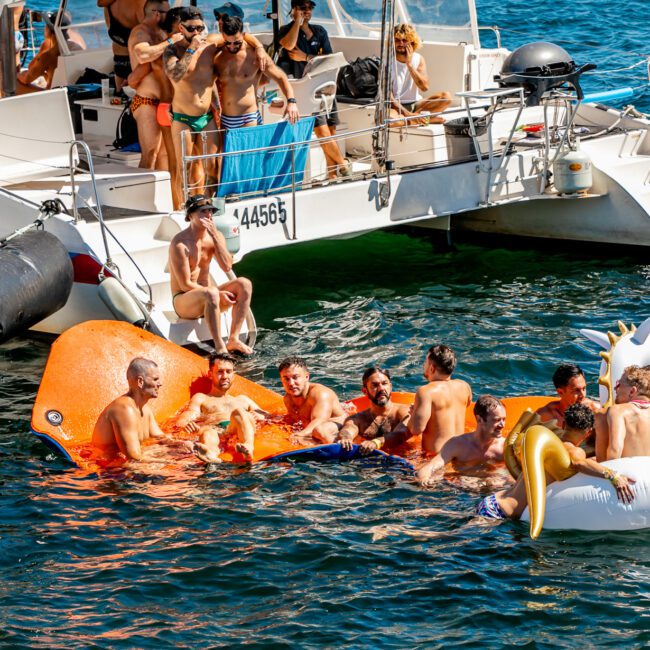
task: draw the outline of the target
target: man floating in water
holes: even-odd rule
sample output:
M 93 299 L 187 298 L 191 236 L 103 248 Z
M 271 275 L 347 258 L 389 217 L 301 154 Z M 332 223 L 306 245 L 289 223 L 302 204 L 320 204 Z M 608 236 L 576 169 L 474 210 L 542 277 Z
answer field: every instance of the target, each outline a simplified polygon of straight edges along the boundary
M 156 422 L 152 410 L 148 404 L 149 400 L 157 397 L 161 385 L 159 368 L 156 363 L 144 358 L 134 358 L 129 364 L 126 375 L 129 388 L 127 392 L 110 403 L 101 413 L 95 425 L 92 437 L 92 444 L 106 460 L 113 460 L 121 455 L 128 460 L 143 461 L 142 442 L 152 438 L 163 438 L 164 434 Z
M 556 420 L 559 427 L 564 428 L 564 414 L 567 408 L 573 404 L 580 403 L 587 405 L 594 413 L 600 408 L 599 404 L 586 397 L 586 380 L 583 371 L 577 364 L 561 364 L 553 374 L 553 382 L 560 399 L 551 402 L 537 410 L 542 422 Z
M 451 377 L 457 363 L 456 355 L 452 349 L 444 345 L 434 345 L 428 350 L 424 365 L 424 376 L 429 382 L 416 391 L 412 414 L 408 427 L 410 435 L 422 435 L 422 448 L 425 453 L 438 453 L 448 440 L 463 433 L 465 429 L 465 412 L 472 400 L 472 392 L 468 383 Z
M 623 503 L 631 503 L 635 497 L 631 485 L 636 482 L 629 477 L 616 473 L 592 459 L 586 458 L 586 453 L 579 447 L 591 435 L 594 424 L 594 415 L 592 411 L 586 404 L 577 403 L 568 407 L 564 412 L 565 430 L 561 438 L 569 454 L 571 461 L 571 465 L 576 471 L 592 476 L 609 480 L 615 489 L 619 500 Z M 477 514 L 485 518 L 500 519 L 519 519 L 527 505 L 527 498 L 523 473 L 514 485 L 508 489 L 497 492 L 482 499 L 477 506 Z
M 361 437 L 360 452 L 364 456 L 375 450 L 398 444 L 404 439 L 410 408 L 405 404 L 397 404 L 391 401 L 392 385 L 389 372 L 379 367 L 374 366 L 367 369 L 362 376 L 362 390 L 371 402 L 371 407 L 347 418 L 340 432 L 340 443 L 344 450 L 350 450 L 356 438 Z
M 215 353 L 209 357 L 210 378 L 212 385 L 210 394 L 198 393 L 193 395 L 187 407 L 177 420 L 176 426 L 190 433 L 199 433 L 199 440 L 190 446 L 197 457 L 207 463 L 220 463 L 221 436 L 236 436 L 235 450 L 240 453 L 249 461 L 253 459 L 255 430 L 256 422 L 264 419 L 269 414 L 264 411 L 251 399 L 243 395 L 234 396 L 229 393 L 234 378 L 235 358 L 226 353 Z
M 346 414 L 335 392 L 321 384 L 310 382 L 310 376 L 305 360 L 296 356 L 289 356 L 281 361 L 278 368 L 283 387 L 285 391 L 284 400 L 289 418 L 294 422 L 307 423 L 295 436 L 301 442 L 310 442 L 309 438 L 313 438 L 325 444 L 334 442 L 343 424 Z
M 440 470 L 453 462 L 455 470 L 462 474 L 464 470 L 489 469 L 495 465 L 502 464 L 504 459 L 504 444 L 505 440 L 502 435 L 506 420 L 506 410 L 503 404 L 493 396 L 484 395 L 477 400 L 473 410 L 477 423 L 477 427 L 475 431 L 452 437 L 442 446 L 440 453 L 420 467 L 417 473 L 418 481 L 424 485 L 430 485 L 441 479 L 443 474 Z
M 616 397 L 615 404 L 608 409 L 606 413 L 600 414 L 596 417 L 596 454 L 598 460 L 609 460 L 623 457 L 642 456 L 650 456 L 650 366 L 641 367 L 633 365 L 625 368 L 623 373 L 615 387 Z

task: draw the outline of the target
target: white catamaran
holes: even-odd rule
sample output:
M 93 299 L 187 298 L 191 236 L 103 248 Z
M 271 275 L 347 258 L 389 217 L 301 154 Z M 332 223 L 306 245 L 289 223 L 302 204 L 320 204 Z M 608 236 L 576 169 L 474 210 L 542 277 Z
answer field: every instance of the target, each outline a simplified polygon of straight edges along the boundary
M 318 140 L 313 135 L 292 143 L 255 148 L 254 177 L 222 179 L 219 222 L 239 245 L 238 259 L 250 252 L 323 238 L 349 237 L 380 228 L 409 224 L 450 232 L 463 231 L 646 247 L 650 246 L 650 121 L 630 108 L 622 111 L 583 99 L 579 77 L 589 66 L 578 67 L 562 48 L 538 42 L 511 52 L 501 47 L 481 48 L 474 0 L 438 0 L 434 3 L 388 0 L 372 11 L 353 0 L 329 0 L 319 3 L 313 21 L 327 28 L 335 54 L 315 59 L 303 79 L 292 81 L 301 116 L 331 107 L 339 69 L 357 57 L 380 56 L 379 96 L 364 101 L 338 95 L 341 123 L 335 138 L 352 165 L 352 176 L 331 182 Z M 16 79 L 12 64 L 1 67 L 4 96 L 0 104 L 0 240 L 37 222 L 63 244 L 73 262 L 74 276 L 66 305 L 32 326 L 35 330 L 58 333 L 83 320 L 119 317 L 139 322 L 153 331 L 180 344 L 200 343 L 211 338 L 204 322 L 178 319 L 172 307 L 167 258 L 169 241 L 185 225 L 183 213 L 173 211 L 168 172 L 136 168 L 140 155 L 112 148 L 121 108 L 100 98 L 77 98 L 69 90 L 86 68 L 110 73 L 113 62 L 102 16 L 88 16 L 88 5 L 62 0 L 59 7 L 73 18 L 70 26 L 53 25 L 61 50 L 52 90 L 11 97 Z M 437 90 L 450 91 L 455 99 L 444 114 L 446 123 L 402 126 L 389 119 L 393 25 L 399 21 L 415 24 L 424 44 L 420 50 Z M 288 1 L 265 14 L 243 1 L 252 30 L 265 44 L 274 41 L 267 20 L 287 15 Z M 289 156 L 290 168 L 285 185 L 269 184 L 265 162 L 275 154 Z M 13 61 L 11 3 L 2 0 L 2 61 Z M 266 87 L 259 101 L 265 124 L 281 121 L 282 111 L 273 88 Z M 72 27 L 84 36 L 87 49 L 69 50 L 63 31 Z M 245 154 L 227 148 L 216 156 L 234 159 Z M 185 162 L 207 160 L 207 153 L 191 152 Z M 212 277 L 217 284 L 226 278 L 213 262 Z M 250 314 L 246 332 L 254 335 L 255 323 Z M 16 322 L 17 313 L 3 315 Z

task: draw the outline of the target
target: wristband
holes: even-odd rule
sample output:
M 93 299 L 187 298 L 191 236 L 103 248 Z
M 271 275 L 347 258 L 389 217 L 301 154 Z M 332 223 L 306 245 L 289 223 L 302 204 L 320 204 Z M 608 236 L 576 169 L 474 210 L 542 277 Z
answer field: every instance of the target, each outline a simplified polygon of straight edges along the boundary
M 192 55 L 197 51 L 189 46 L 186 50 L 186 54 L 188 54 Z
M 171 38 L 169 38 L 165 41 L 169 44 L 167 45 L 173 46 L 174 44 L 174 40 L 173 42 Z
M 385 439 L 381 437 L 378 437 L 371 440 L 376 446 L 379 451 L 382 447 L 385 441 Z
M 287 101 L 287 103 L 291 103 L 296 104 L 297 102 L 295 98 L 288 98 Z
M 611 482 L 611 483 L 615 488 L 617 483 L 620 479 L 620 475 L 619 474 L 612 470 L 606 469 L 604 472 L 604 477 Z

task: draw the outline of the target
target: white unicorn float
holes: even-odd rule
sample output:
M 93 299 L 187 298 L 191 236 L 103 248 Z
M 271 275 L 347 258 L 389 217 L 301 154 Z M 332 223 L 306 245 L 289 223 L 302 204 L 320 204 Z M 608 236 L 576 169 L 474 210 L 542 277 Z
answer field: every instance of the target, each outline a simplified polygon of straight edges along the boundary
M 601 463 L 614 472 L 623 474 L 635 480 L 634 490 L 635 498 L 631 504 L 625 504 L 618 500 L 616 491 L 610 481 L 575 473 L 567 451 L 550 424 L 541 425 L 532 413 L 524 414 L 508 437 L 506 460 L 513 475 L 521 468 L 526 486 L 528 505 L 521 519 L 530 522 L 530 534 L 533 539 L 538 538 L 542 528 L 560 530 L 632 530 L 650 527 L 650 456 L 621 458 Z M 601 407 L 607 408 L 614 404 L 616 384 L 627 367 L 632 365 L 643 366 L 650 365 L 650 317 L 637 328 L 618 323 L 620 334 L 609 332 L 605 334 L 592 330 L 580 330 L 583 335 L 603 348 L 599 382 Z M 556 481 L 547 486 L 546 475 L 550 476 Z

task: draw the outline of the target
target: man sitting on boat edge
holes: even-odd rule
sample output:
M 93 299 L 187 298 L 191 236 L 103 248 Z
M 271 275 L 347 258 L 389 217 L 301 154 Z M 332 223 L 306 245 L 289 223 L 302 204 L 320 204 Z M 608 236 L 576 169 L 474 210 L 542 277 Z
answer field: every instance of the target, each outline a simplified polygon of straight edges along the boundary
M 150 399 L 156 398 L 161 386 L 160 373 L 156 363 L 148 359 L 137 357 L 130 362 L 126 374 L 129 390 L 123 395 L 112 401 L 102 412 L 98 418 L 92 434 L 92 445 L 102 456 L 102 460 L 111 461 L 121 456 L 127 460 L 143 461 L 142 442 L 152 438 L 161 438 L 166 437 L 157 423 L 150 407 L 147 403 Z
M 210 285 L 210 262 L 213 257 L 225 273 L 232 269 L 233 259 L 227 248 L 225 238 L 217 229 L 211 216 L 215 209 L 210 199 L 203 195 L 193 195 L 186 201 L 186 220 L 191 224 L 174 237 L 170 245 L 169 260 L 170 284 L 173 297 L 172 304 L 178 316 L 185 319 L 196 319 L 203 315 L 213 338 L 216 352 L 232 352 L 252 355 L 252 349 L 238 338 L 250 306 L 252 294 L 252 283 L 246 278 L 236 278 L 217 287 Z M 233 308 L 232 325 L 228 341 L 224 343 L 221 332 L 221 310 Z
M 211 389 L 209 394 L 199 393 L 194 394 L 176 422 L 176 427 L 191 434 L 199 433 L 199 440 L 191 443 L 190 447 L 197 457 L 207 463 L 220 463 L 221 434 L 236 436 L 235 451 L 242 454 L 247 461 L 252 461 L 254 449 L 255 425 L 257 421 L 262 420 L 268 415 L 252 400 L 245 395 L 233 396 L 228 394 L 234 379 L 235 358 L 228 353 L 214 353 L 209 358 Z

